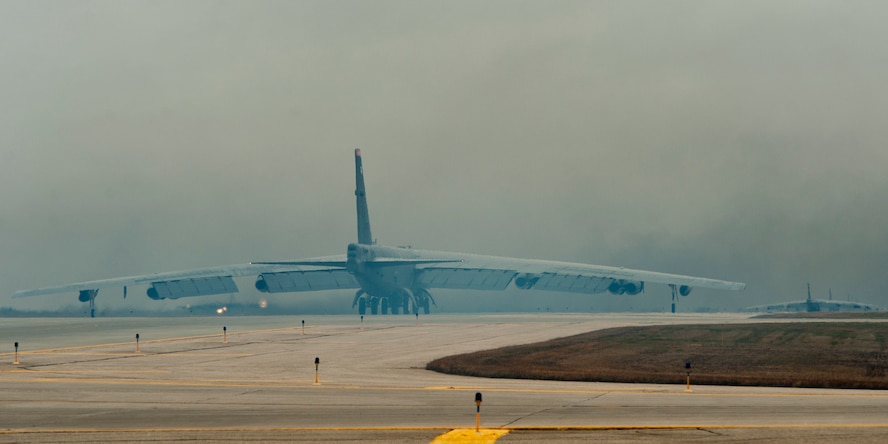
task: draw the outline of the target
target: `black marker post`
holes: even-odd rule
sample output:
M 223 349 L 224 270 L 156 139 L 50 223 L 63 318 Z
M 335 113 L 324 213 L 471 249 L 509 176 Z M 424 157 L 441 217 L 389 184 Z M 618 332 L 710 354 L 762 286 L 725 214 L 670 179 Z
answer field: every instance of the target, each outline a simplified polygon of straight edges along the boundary
M 19 343 L 17 342 L 14 343 L 15 352 L 13 365 L 18 365 L 20 364 L 18 356 L 18 351 Z
M 480 392 L 476 392 L 475 396 L 476 412 L 476 433 L 479 432 L 480 422 L 480 406 L 482 402 L 482 395 Z
M 314 384 L 319 384 L 318 374 L 319 362 L 319 357 L 316 357 L 314 362 L 316 369 L 315 376 L 315 380 Z

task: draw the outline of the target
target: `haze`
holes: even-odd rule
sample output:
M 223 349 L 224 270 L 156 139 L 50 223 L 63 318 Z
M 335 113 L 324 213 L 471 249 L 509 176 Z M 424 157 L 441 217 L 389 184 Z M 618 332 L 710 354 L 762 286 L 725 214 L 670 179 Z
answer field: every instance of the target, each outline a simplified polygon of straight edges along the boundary
M 363 149 L 373 234 L 382 244 L 621 266 L 747 282 L 746 292 L 697 291 L 678 302 L 682 312 L 705 307 L 726 309 L 804 298 L 806 281 L 821 299 L 831 287 L 835 297 L 888 306 L 887 174 L 888 56 L 888 6 L 883 2 L 802 2 L 374 1 L 190 1 L 4 1 L 0 11 L 0 305 L 25 308 L 75 305 L 76 294 L 10 300 L 15 290 L 112 277 L 259 260 L 280 260 L 341 253 L 355 238 L 353 148 Z M 585 310 L 667 309 L 669 289 L 653 286 L 637 297 L 491 294 L 450 299 L 451 311 L 522 302 Z M 150 302 L 140 288 L 123 301 L 113 292 L 100 292 L 97 303 L 171 308 L 189 301 Z M 256 297 L 248 281 L 239 281 L 244 298 Z M 291 293 L 280 300 L 318 297 Z M 347 292 L 334 300 L 348 304 L 352 295 Z

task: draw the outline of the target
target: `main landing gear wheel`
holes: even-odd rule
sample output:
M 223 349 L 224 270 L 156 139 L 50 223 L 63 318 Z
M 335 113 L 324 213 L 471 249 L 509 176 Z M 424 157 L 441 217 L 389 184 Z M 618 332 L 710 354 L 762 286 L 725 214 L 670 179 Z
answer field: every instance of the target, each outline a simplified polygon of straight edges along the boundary
M 353 301 L 352 308 L 358 305 L 359 313 L 362 316 L 366 314 L 367 300 L 366 300 L 368 296 L 363 289 L 359 289 L 355 294 Z
M 424 289 L 417 289 L 413 291 L 414 299 L 414 313 L 418 314 L 421 307 L 424 314 L 427 315 L 430 313 L 430 301 L 432 301 L 432 297 L 428 291 Z

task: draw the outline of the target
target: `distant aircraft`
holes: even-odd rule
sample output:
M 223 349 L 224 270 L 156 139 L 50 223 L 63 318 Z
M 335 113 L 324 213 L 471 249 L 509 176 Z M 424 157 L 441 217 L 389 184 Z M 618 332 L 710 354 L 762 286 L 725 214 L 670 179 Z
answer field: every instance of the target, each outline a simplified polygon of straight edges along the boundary
M 856 302 L 833 301 L 832 292 L 829 288 L 829 300 L 818 300 L 812 298 L 810 282 L 807 285 L 807 299 L 803 301 L 793 301 L 775 304 L 753 306 L 742 309 L 741 311 L 746 312 L 780 313 L 783 312 L 857 312 L 884 311 L 884 308 L 878 306 Z
M 236 293 L 238 289 L 233 277 L 256 275 L 255 288 L 261 292 L 276 293 L 347 289 L 357 289 L 352 305 L 363 316 L 369 307 L 371 314 L 397 314 L 402 308 L 404 313 L 430 313 L 430 303 L 437 306 L 429 289 L 484 290 L 503 290 L 511 286 L 519 289 L 591 294 L 609 292 L 616 295 L 635 295 L 644 291 L 646 282 L 665 284 L 672 289 L 672 312 L 675 312 L 676 293 L 686 297 L 694 286 L 728 290 L 743 290 L 746 284 L 711 279 L 613 267 L 563 262 L 432 251 L 376 245 L 372 238 L 360 149 L 355 149 L 357 225 L 358 242 L 348 244 L 346 254 L 276 262 L 259 262 L 100 280 L 15 292 L 16 297 L 79 291 L 79 301 L 89 303 L 91 316 L 95 316 L 95 299 L 99 289 L 110 287 L 123 287 L 124 296 L 129 285 L 147 285 L 147 296 L 153 300 Z

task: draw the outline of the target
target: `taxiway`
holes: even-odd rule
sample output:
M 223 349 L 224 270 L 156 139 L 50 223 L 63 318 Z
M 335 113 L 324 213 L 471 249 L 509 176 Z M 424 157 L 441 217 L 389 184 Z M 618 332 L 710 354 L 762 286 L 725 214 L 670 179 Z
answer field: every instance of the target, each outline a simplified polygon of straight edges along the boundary
M 675 385 L 613 384 L 478 378 L 445 375 L 424 370 L 425 362 L 446 355 L 555 338 L 613 326 L 683 323 L 732 323 L 749 321 L 744 315 L 594 314 L 491 314 L 483 315 L 381 316 L 358 320 L 356 316 L 315 316 L 303 318 L 275 317 L 56 319 L 5 319 L 0 329 L 0 341 L 5 342 L 0 357 L 0 442 L 125 442 L 143 439 L 155 441 L 344 441 L 429 442 L 454 429 L 475 427 L 474 393 L 482 392 L 481 427 L 509 431 L 496 442 L 563 441 L 722 441 L 775 439 L 802 442 L 866 441 L 881 442 L 888 438 L 888 394 L 882 391 L 696 386 L 686 393 L 681 363 L 677 363 Z M 13 365 L 12 341 L 20 342 L 19 365 Z M 135 333 L 141 336 L 136 352 Z

